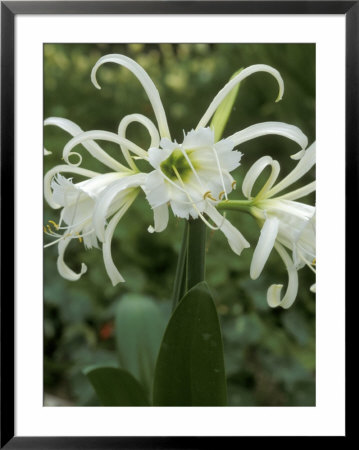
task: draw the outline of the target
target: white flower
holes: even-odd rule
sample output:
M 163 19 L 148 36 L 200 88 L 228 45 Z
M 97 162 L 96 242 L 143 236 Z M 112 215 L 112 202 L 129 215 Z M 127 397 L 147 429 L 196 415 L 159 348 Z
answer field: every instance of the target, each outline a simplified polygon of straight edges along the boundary
M 268 134 L 276 134 L 284 136 L 295 141 L 304 149 L 307 144 L 307 137 L 296 127 L 282 123 L 270 122 L 253 125 L 225 139 L 215 143 L 213 130 L 206 128 L 211 118 L 221 103 L 234 88 L 247 77 L 257 72 L 267 72 L 277 79 L 279 87 L 277 101 L 281 100 L 284 90 L 283 81 L 278 71 L 269 66 L 260 64 L 251 66 L 243 70 L 225 85 L 223 89 L 216 95 L 195 129 L 186 134 L 181 144 L 171 140 L 166 114 L 157 89 L 146 71 L 133 60 L 123 55 L 113 54 L 99 58 L 92 71 L 92 81 L 96 87 L 100 88 L 96 78 L 97 69 L 103 64 L 110 62 L 119 64 L 133 72 L 144 88 L 152 105 L 158 126 L 157 136 L 153 123 L 149 121 L 146 125 L 153 139 L 147 156 L 141 158 L 148 160 L 154 170 L 148 176 L 144 189 L 148 200 L 154 211 L 154 227 L 149 228 L 150 232 L 160 232 L 166 228 L 168 221 L 168 203 L 175 215 L 187 219 L 200 217 L 211 229 L 221 229 L 227 238 L 232 249 L 238 254 L 249 245 L 240 232 L 230 224 L 228 220 L 218 212 L 215 206 L 223 198 L 227 198 L 234 186 L 234 180 L 229 173 L 239 166 L 241 153 L 234 150 L 236 146 L 251 139 Z M 127 121 L 119 128 L 120 134 L 125 132 L 127 126 Z M 206 215 L 214 222 L 215 226 L 209 224 Z M 155 146 L 153 143 L 159 135 L 160 139 Z
M 227 95 L 245 78 L 257 72 L 267 72 L 277 79 L 279 87 L 278 102 L 282 97 L 285 87 L 278 71 L 269 66 L 259 64 L 246 68 L 228 82 L 215 97 L 195 129 L 185 134 L 182 144 L 172 141 L 164 109 L 157 89 L 145 70 L 130 58 L 122 55 L 106 55 L 98 60 L 90 74 L 95 87 L 100 88 L 96 79 L 96 72 L 101 65 L 112 61 L 127 68 L 138 78 L 145 90 L 152 105 L 158 126 L 142 114 L 132 114 L 124 117 L 120 122 L 117 133 L 95 130 L 86 132 L 68 119 L 50 118 L 45 121 L 45 125 L 56 125 L 74 136 L 63 149 L 64 164 L 51 169 L 45 176 L 45 197 L 52 208 L 62 208 L 60 225 L 52 221 L 46 227 L 47 233 L 58 238 L 59 248 L 58 266 L 60 274 L 71 280 L 79 279 L 86 270 L 84 263 L 79 273 L 73 272 L 64 262 L 64 252 L 71 239 L 83 239 L 86 247 L 96 246 L 99 240 L 102 244 L 105 266 L 113 285 L 123 280 L 112 260 L 110 246 L 115 227 L 142 188 L 154 212 L 154 226 L 147 229 L 151 232 L 164 231 L 168 222 L 168 204 L 176 216 L 188 219 L 199 217 L 212 229 L 220 229 L 225 235 L 232 249 L 238 254 L 249 245 L 243 235 L 215 208 L 222 199 L 227 199 L 235 184 L 230 172 L 239 166 L 241 155 L 235 147 L 251 139 L 268 134 L 279 134 L 297 142 L 303 150 L 307 145 L 307 138 L 297 127 L 282 123 L 270 122 L 257 124 L 240 131 L 225 139 L 215 142 L 213 130 L 207 127 L 209 121 Z M 126 138 L 127 126 L 135 121 L 146 128 L 151 140 L 148 152 Z M 82 159 L 81 155 L 72 151 L 75 146 L 80 144 L 111 172 L 101 174 L 81 167 Z M 97 140 L 113 142 L 119 145 L 127 166 L 110 156 L 97 144 Z M 151 165 L 153 170 L 149 173 L 140 173 L 136 165 L 136 159 L 143 159 Z M 69 173 L 86 177 L 86 181 L 74 184 L 60 173 Z M 60 228 L 65 230 L 63 234 L 59 234 Z M 209 217 L 214 225 L 209 222 Z
M 306 265 L 312 268 L 315 263 L 315 207 L 298 202 L 297 200 L 315 191 L 315 182 L 310 183 L 303 187 L 277 197 L 276 195 L 297 181 L 311 169 L 315 163 L 315 142 L 305 151 L 294 170 L 280 182 L 275 185 L 280 169 L 279 163 L 268 156 L 260 158 L 247 173 L 242 186 L 242 190 L 248 201 L 249 210 L 257 219 L 261 226 L 261 234 L 254 252 L 250 269 L 251 278 L 255 279 L 259 277 L 270 254 L 273 247 L 277 250 L 287 269 L 289 278 L 287 291 L 281 300 L 281 293 L 282 285 L 278 284 L 272 285 L 268 290 L 267 296 L 268 304 L 273 307 L 280 306 L 287 309 L 292 305 L 296 297 L 298 289 L 298 279 L 297 270 Z M 267 166 L 271 166 L 271 174 L 259 193 L 252 199 L 251 192 L 258 177 Z M 284 247 L 292 251 L 292 259 L 288 254 Z
M 84 132 L 75 124 L 67 119 L 55 118 L 50 118 L 45 121 L 45 125 L 55 125 L 65 130 L 74 136 L 63 149 L 63 158 L 67 164 L 56 166 L 46 173 L 44 180 L 44 190 L 45 198 L 52 208 L 61 210 L 59 224 L 52 220 L 44 228 L 45 233 L 57 239 L 44 247 L 58 243 L 58 254 L 57 265 L 60 275 L 71 281 L 77 281 L 87 270 L 86 264 L 82 263 L 81 270 L 77 273 L 68 267 L 64 260 L 65 251 L 71 240 L 76 239 L 84 242 L 85 248 L 98 247 L 98 239 L 103 243 L 102 248 L 105 267 L 111 280 L 114 285 L 124 280 L 113 263 L 111 252 L 111 241 L 116 226 L 135 199 L 140 191 L 140 187 L 145 181 L 145 174 L 139 173 L 128 152 L 128 148 L 137 154 L 143 155 L 145 151 L 126 139 L 112 133 L 98 131 Z M 78 167 L 82 160 L 81 155 L 70 151 L 80 143 L 95 158 L 109 168 L 110 172 L 103 174 Z M 93 139 L 114 140 L 124 147 L 123 153 L 132 168 L 126 167 L 107 154 Z M 84 182 L 74 183 L 60 174 L 69 173 L 88 178 Z M 72 164 L 68 158 L 78 156 L 79 161 Z M 98 222 L 97 216 L 101 217 L 102 227 L 98 234 Z M 102 210 L 101 206 L 107 204 L 105 214 Z M 112 201 L 107 202 L 109 189 Z M 114 187 L 116 188 L 116 195 L 111 195 Z M 107 219 L 113 216 L 108 224 Z

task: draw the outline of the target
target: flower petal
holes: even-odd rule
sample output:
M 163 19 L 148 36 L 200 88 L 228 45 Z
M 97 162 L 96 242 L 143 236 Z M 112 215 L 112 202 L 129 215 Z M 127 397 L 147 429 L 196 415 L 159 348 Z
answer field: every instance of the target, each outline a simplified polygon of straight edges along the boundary
M 104 236 L 104 241 L 102 249 L 104 262 L 107 273 L 113 285 L 114 286 L 121 282 L 125 281 L 119 272 L 114 263 L 112 257 L 111 250 L 111 246 L 113 234 L 115 229 L 117 225 L 132 203 L 134 199 L 127 202 L 115 215 L 110 221 L 106 229 Z
M 248 171 L 243 181 L 242 186 L 242 191 L 244 195 L 248 199 L 252 197 L 252 190 L 255 183 L 262 172 L 269 164 L 272 168 L 271 173 L 268 179 L 256 197 L 258 199 L 264 195 L 272 187 L 276 180 L 279 174 L 280 168 L 278 161 L 274 160 L 268 156 L 264 156 L 255 162 Z
M 293 191 L 276 198 L 283 200 L 296 200 L 303 197 L 308 195 L 316 190 L 316 181 L 314 181 L 310 183 L 294 191 Z
M 145 90 L 152 105 L 157 121 L 161 137 L 166 137 L 170 138 L 170 134 L 165 113 L 158 90 L 145 70 L 133 60 L 123 55 L 115 54 L 110 54 L 102 57 L 98 60 L 92 70 L 91 79 L 96 88 L 101 89 L 96 78 L 96 72 L 101 65 L 108 62 L 112 62 L 123 66 L 130 70 L 135 75 L 142 85 Z
M 167 204 L 163 204 L 163 205 L 153 208 L 154 216 L 154 228 L 153 226 L 149 226 L 147 231 L 151 233 L 156 232 L 161 232 L 166 229 L 168 223 L 169 217 L 168 208 Z
M 296 166 L 283 180 L 278 183 L 271 189 L 267 193 L 267 197 L 272 197 L 291 185 L 301 178 L 304 175 L 313 167 L 316 162 L 316 143 L 314 142 L 305 152 L 304 156 L 301 158 Z
M 260 275 L 269 256 L 275 243 L 278 232 L 279 224 L 279 220 L 275 217 L 271 217 L 266 220 L 261 230 L 260 236 L 252 258 L 250 269 L 250 275 L 253 280 L 257 279 Z
M 288 272 L 288 286 L 285 295 L 281 300 L 281 292 L 283 285 L 277 284 L 270 286 L 267 292 L 267 302 L 270 307 L 275 307 L 280 306 L 285 309 L 289 308 L 294 302 L 298 292 L 298 276 L 297 271 L 291 259 L 287 253 L 282 246 L 282 245 L 277 242 L 275 245 L 275 248 L 282 259 L 285 265 Z
M 53 201 L 53 193 L 51 187 L 52 180 L 55 175 L 61 173 L 72 173 L 76 174 L 90 178 L 100 175 L 99 173 L 85 169 L 67 165 L 58 165 L 51 169 L 45 174 L 44 181 L 44 196 L 49 205 L 53 208 L 56 209 L 60 208 L 62 205 L 59 204 Z
M 91 141 L 97 139 L 116 143 L 120 145 L 125 144 L 132 152 L 141 157 L 147 159 L 147 152 L 146 152 L 135 144 L 128 140 L 117 135 L 117 134 L 111 132 L 96 130 L 83 132 L 70 140 L 63 149 L 63 159 L 69 164 L 71 164 L 68 159 L 71 154 L 71 150 L 78 144 L 83 144 L 92 156 L 113 170 L 118 171 L 130 172 L 130 169 L 121 164 L 109 155 L 96 144 L 97 147 L 93 146 L 89 147 L 85 146 L 85 142 L 89 140 Z
M 265 72 L 269 73 L 276 78 L 279 86 L 279 93 L 276 101 L 281 100 L 284 92 L 284 85 L 283 80 L 279 72 L 275 69 L 267 65 L 260 64 L 254 65 L 242 70 L 239 74 L 229 81 L 219 92 L 215 97 L 195 129 L 201 128 L 206 126 L 214 113 L 218 107 L 224 99 L 229 93 L 232 89 L 246 78 L 254 73 L 259 72 Z
M 96 202 L 93 214 L 93 223 L 96 234 L 101 241 L 104 242 L 105 236 L 105 223 L 106 219 L 111 213 L 110 209 L 114 201 L 116 200 L 116 205 L 129 201 L 129 199 L 133 197 L 133 199 L 137 196 L 138 192 L 130 188 L 136 188 L 145 183 L 146 178 L 146 174 L 140 173 L 138 174 L 126 177 L 112 183 L 101 193 Z
M 136 122 L 140 123 L 146 128 L 150 135 L 151 139 L 150 147 L 158 147 L 160 140 L 158 132 L 155 126 L 151 120 L 144 116 L 140 114 L 131 114 L 124 117 L 121 121 L 118 128 L 118 133 L 121 138 L 126 138 L 126 132 L 127 128 L 131 123 Z M 123 153 L 126 160 L 129 165 L 133 170 L 137 171 L 137 168 L 133 161 L 133 160 L 128 151 L 128 148 L 124 144 L 120 144 Z
M 271 134 L 274 135 L 279 135 L 287 138 L 292 140 L 298 144 L 304 150 L 308 144 L 308 138 L 304 134 L 298 127 L 281 122 L 265 122 L 253 125 L 238 132 L 229 137 L 234 143 L 234 145 L 239 145 L 245 142 L 256 138 L 262 136 Z
M 64 278 L 70 281 L 76 281 L 80 279 L 83 274 L 87 271 L 87 267 L 83 262 L 81 265 L 81 269 L 79 273 L 74 272 L 73 270 L 68 267 L 64 261 L 64 255 L 65 251 L 71 240 L 71 238 L 65 238 L 60 240 L 58 246 L 58 250 L 57 267 L 60 275 Z
M 216 208 L 211 205 L 207 202 L 205 212 L 217 226 L 223 232 L 226 237 L 231 248 L 236 254 L 240 255 L 244 248 L 248 248 L 250 245 L 241 233 L 226 219 L 218 212 Z

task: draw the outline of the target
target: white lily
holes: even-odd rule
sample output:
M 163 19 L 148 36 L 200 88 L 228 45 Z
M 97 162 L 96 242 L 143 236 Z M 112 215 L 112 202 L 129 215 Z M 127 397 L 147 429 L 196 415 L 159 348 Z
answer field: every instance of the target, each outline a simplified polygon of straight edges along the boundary
M 298 289 L 298 279 L 297 270 L 306 265 L 312 268 L 315 263 L 315 207 L 298 202 L 297 200 L 315 191 L 315 181 L 291 192 L 274 197 L 297 181 L 311 169 L 315 163 L 315 142 L 305 151 L 294 170 L 281 181 L 275 185 L 280 169 L 279 163 L 268 156 L 261 157 L 250 169 L 243 182 L 242 189 L 243 193 L 248 200 L 246 206 L 258 221 L 261 227 L 261 233 L 253 255 L 250 270 L 250 275 L 253 280 L 259 277 L 271 252 L 274 247 L 282 259 L 287 269 L 289 278 L 287 291 L 281 300 L 282 284 L 274 284 L 268 289 L 267 298 L 268 304 L 272 307 L 280 306 L 288 309 L 293 303 L 296 297 Z M 268 179 L 258 194 L 253 199 L 252 189 L 258 177 L 267 166 L 271 166 L 271 172 Z M 292 259 L 288 254 L 284 247 L 292 251 Z
M 145 125 L 142 115 L 141 123 L 146 126 L 153 139 L 147 156 L 141 156 L 148 161 L 154 169 L 148 176 L 144 189 L 148 200 L 154 211 L 154 227 L 149 227 L 150 232 L 160 232 L 166 228 L 168 221 L 168 203 L 176 216 L 188 219 L 200 217 L 211 229 L 220 229 L 225 235 L 232 249 L 238 254 L 250 245 L 242 235 L 215 207 L 222 198 L 227 199 L 235 183 L 230 173 L 239 166 L 241 153 L 232 149 L 240 144 L 254 138 L 268 134 L 276 134 L 284 136 L 297 142 L 303 150 L 307 144 L 307 137 L 296 127 L 282 123 L 270 122 L 254 125 L 234 134 L 228 138 L 215 143 L 213 130 L 206 128 L 211 118 L 221 103 L 234 88 L 247 77 L 257 72 L 267 72 L 277 80 L 279 87 L 277 101 L 281 100 L 284 90 L 284 83 L 278 71 L 269 66 L 260 64 L 251 66 L 243 70 L 226 84 L 222 90 L 216 95 L 195 129 L 184 135 L 182 144 L 172 141 L 164 108 L 157 89 L 146 71 L 133 60 L 123 55 L 111 54 L 100 58 L 93 68 L 91 77 L 95 86 L 100 89 L 96 76 L 97 71 L 102 64 L 110 62 L 126 67 L 136 76 L 143 86 L 152 105 L 158 126 L 157 136 L 153 123 L 148 120 Z M 120 125 L 119 132 L 123 137 L 129 121 L 133 119 L 139 121 L 138 117 L 128 118 Z M 214 222 L 215 226 L 209 224 L 206 215 Z M 161 141 L 153 145 L 159 134 Z
M 145 174 L 139 173 L 128 151 L 129 148 L 133 153 L 143 156 L 146 152 L 130 141 L 115 134 L 101 131 L 84 132 L 75 124 L 67 119 L 57 118 L 50 118 L 45 121 L 45 125 L 55 125 L 69 132 L 73 137 L 64 148 L 63 155 L 66 164 L 56 166 L 47 172 L 44 179 L 45 185 L 44 190 L 45 198 L 51 207 L 55 209 L 61 209 L 59 225 L 54 221 L 50 221 L 44 228 L 45 233 L 57 239 L 44 247 L 58 243 L 58 256 L 57 265 L 60 275 L 71 281 L 77 281 L 87 270 L 86 264 L 82 263 L 81 270 L 77 273 L 68 267 L 64 261 L 65 250 L 73 238 L 84 242 L 85 248 L 98 247 L 98 238 L 102 243 L 103 258 L 108 275 L 114 285 L 124 280 L 113 263 L 111 252 L 111 241 L 116 226 L 135 199 L 140 191 L 140 187 L 145 181 Z M 70 151 L 80 142 L 93 157 L 112 170 L 104 174 L 88 170 L 79 166 L 82 161 L 81 155 Z M 131 168 L 125 166 L 110 156 L 96 143 L 95 139 L 114 141 L 123 146 L 122 151 Z M 112 196 L 102 220 L 103 232 L 97 237 L 95 226 L 95 213 L 97 209 L 107 198 L 107 189 L 116 186 L 116 195 Z M 74 184 L 71 179 L 64 178 L 61 173 L 71 173 L 88 179 Z M 69 157 L 77 156 L 80 161 L 71 164 Z M 113 216 L 108 224 L 107 219 Z

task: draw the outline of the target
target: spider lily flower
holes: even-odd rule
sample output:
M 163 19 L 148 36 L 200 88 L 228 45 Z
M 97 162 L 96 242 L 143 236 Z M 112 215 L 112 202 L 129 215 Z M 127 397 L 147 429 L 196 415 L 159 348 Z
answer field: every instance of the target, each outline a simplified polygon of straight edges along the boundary
M 274 247 L 282 259 L 288 272 L 288 286 L 285 294 L 281 300 L 282 285 L 278 284 L 270 286 L 267 293 L 268 304 L 272 307 L 280 306 L 288 309 L 293 303 L 296 297 L 298 289 L 298 278 L 297 271 L 306 264 L 312 268 L 315 264 L 315 207 L 298 202 L 297 200 L 315 191 L 315 181 L 291 192 L 279 196 L 275 196 L 297 181 L 311 169 L 315 163 L 315 142 L 305 151 L 294 170 L 286 176 L 283 180 L 276 184 L 280 169 L 279 163 L 268 156 L 261 157 L 248 171 L 243 182 L 242 189 L 243 193 L 248 200 L 246 207 L 258 221 L 261 227 L 261 233 L 254 252 L 250 268 L 250 275 L 253 280 L 259 277 L 271 252 Z M 266 182 L 258 194 L 253 199 L 252 189 L 258 177 L 267 166 L 271 166 L 271 172 Z M 287 252 L 285 248 L 292 251 L 292 259 Z
M 267 72 L 278 81 L 279 91 L 276 101 L 281 100 L 284 92 L 284 83 L 278 71 L 270 66 L 259 64 L 244 69 L 226 84 L 214 98 L 195 129 L 185 134 L 182 144 L 172 141 L 164 108 L 158 90 L 145 70 L 133 60 L 123 55 L 113 54 L 101 57 L 93 67 L 91 78 L 94 85 L 100 89 L 96 76 L 97 71 L 102 64 L 111 62 L 126 67 L 138 78 L 146 92 L 155 114 L 160 141 L 155 145 L 151 144 L 148 154 L 141 157 L 148 161 L 154 170 L 148 176 L 144 189 L 148 200 L 154 211 L 154 227 L 149 227 L 150 232 L 160 232 L 166 228 L 168 221 L 168 204 L 175 215 L 187 219 L 200 217 L 211 229 L 221 229 L 227 238 L 232 249 L 238 254 L 249 245 L 240 232 L 222 215 L 217 211 L 216 206 L 222 198 L 227 199 L 235 184 L 230 172 L 237 168 L 242 154 L 233 148 L 251 139 L 268 134 L 276 134 L 284 136 L 297 142 L 303 150 L 307 145 L 307 138 L 297 127 L 283 123 L 269 122 L 251 126 L 215 143 L 213 130 L 206 126 L 226 96 L 244 79 L 257 72 Z M 153 123 L 147 119 L 147 124 L 142 121 L 155 141 L 157 137 Z M 127 117 L 119 128 L 119 134 L 123 137 L 130 117 Z M 212 226 L 206 217 L 210 218 L 216 224 Z
M 86 248 L 98 247 L 98 239 L 94 225 L 94 215 L 98 199 L 105 190 L 115 184 L 117 191 L 103 218 L 103 227 L 107 229 L 100 238 L 106 270 L 111 280 L 114 285 L 124 280 L 113 263 L 111 252 L 111 241 L 116 226 L 135 199 L 140 191 L 140 187 L 145 181 L 145 174 L 139 173 L 130 154 L 129 149 L 138 155 L 146 155 L 145 151 L 130 141 L 113 133 L 98 131 L 85 132 L 75 124 L 67 119 L 57 118 L 50 118 L 45 121 L 45 125 L 55 125 L 70 133 L 73 137 L 67 144 L 63 151 L 63 158 L 66 164 L 56 166 L 47 172 L 44 179 L 44 197 L 53 209 L 61 209 L 59 225 L 54 221 L 50 221 L 44 228 L 45 233 L 56 239 L 45 247 L 58 243 L 58 254 L 57 265 L 60 275 L 71 281 L 77 281 L 87 270 L 86 264 L 82 263 L 80 272 L 76 273 L 65 264 L 64 257 L 65 251 L 71 240 L 78 239 L 83 242 Z M 103 174 L 79 167 L 82 161 L 81 154 L 70 151 L 78 144 L 82 144 L 85 149 L 95 158 L 110 169 L 110 172 Z M 94 139 L 110 140 L 120 144 L 122 152 L 130 167 L 126 167 L 110 156 L 96 143 Z M 84 182 L 74 183 L 61 174 L 70 173 L 87 178 Z M 79 159 L 76 163 L 69 160 L 75 156 Z M 153 137 L 152 142 L 158 142 Z M 107 220 L 112 217 L 107 226 Z

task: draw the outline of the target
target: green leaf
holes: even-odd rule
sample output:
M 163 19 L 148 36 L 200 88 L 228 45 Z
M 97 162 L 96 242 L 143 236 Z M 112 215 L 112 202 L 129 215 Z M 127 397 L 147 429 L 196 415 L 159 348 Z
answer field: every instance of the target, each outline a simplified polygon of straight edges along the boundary
M 110 367 L 91 367 L 84 370 L 84 374 L 86 375 L 93 387 L 100 401 L 103 406 L 150 406 L 142 387 L 132 375 L 126 371 L 121 369 Z
M 215 134 L 215 142 L 218 142 L 221 138 L 224 130 L 227 123 L 239 90 L 240 82 L 231 90 L 221 103 L 217 109 L 212 119 L 210 126 L 214 130 Z M 231 80 L 243 70 L 242 68 L 236 72 L 232 75 Z
M 161 406 L 225 406 L 227 401 L 222 339 L 217 312 L 206 282 L 201 282 L 191 289 L 182 299 L 175 310 L 168 324 L 161 346 L 156 368 L 154 386 L 154 405 Z
M 136 294 L 126 294 L 119 302 L 116 310 L 115 327 L 116 343 L 120 366 L 131 373 L 146 389 L 150 394 L 152 389 L 155 364 L 166 323 L 165 317 L 157 304 L 150 298 Z

